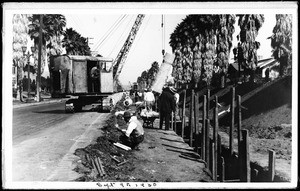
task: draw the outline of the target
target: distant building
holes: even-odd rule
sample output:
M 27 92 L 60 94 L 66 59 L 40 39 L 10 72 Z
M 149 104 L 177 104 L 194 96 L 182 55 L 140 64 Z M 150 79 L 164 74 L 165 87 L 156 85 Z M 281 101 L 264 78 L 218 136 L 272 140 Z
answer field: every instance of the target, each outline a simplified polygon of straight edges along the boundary
M 274 79 L 278 77 L 279 75 L 279 67 L 280 63 L 276 60 L 273 58 L 269 58 L 265 59 L 260 59 L 257 64 L 256 74 L 262 78 L 265 78 L 266 76 L 266 70 L 269 74 L 269 78 L 271 79 Z M 237 62 L 234 62 L 230 64 L 228 70 L 229 77 L 231 80 L 232 81 L 236 80 L 237 77 L 238 79 L 238 71 L 239 71 L 238 67 L 239 67 Z M 241 75 L 242 75 L 244 71 L 243 67 L 240 68 Z
M 261 75 L 262 78 L 265 78 L 267 68 L 269 71 L 269 77 L 272 79 L 274 79 L 278 77 L 279 75 L 279 67 L 280 63 L 276 60 L 273 58 L 269 58 L 261 60 L 258 61 L 256 73 L 260 75 Z

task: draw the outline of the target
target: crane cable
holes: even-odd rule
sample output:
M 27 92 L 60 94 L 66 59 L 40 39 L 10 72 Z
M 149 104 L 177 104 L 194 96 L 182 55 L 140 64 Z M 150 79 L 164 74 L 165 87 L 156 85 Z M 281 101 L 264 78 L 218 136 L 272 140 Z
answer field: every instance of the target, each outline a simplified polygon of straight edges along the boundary
M 118 45 L 121 45 L 121 39 L 124 39 L 124 36 L 129 33 L 127 32 L 129 31 L 131 26 L 129 25 L 130 21 L 131 23 L 134 17 L 134 16 L 133 14 L 126 24 L 124 29 L 122 33 L 117 41 L 117 42 L 114 46 L 110 53 L 109 52 L 108 57 L 112 57 L 111 56 L 114 50 L 116 50 Z
M 162 16 L 162 20 L 161 24 L 162 30 L 162 53 L 163 57 L 165 53 L 165 24 L 164 26 L 165 22 L 165 18 L 163 14 Z
M 140 33 L 138 34 L 137 34 L 136 38 L 135 43 L 132 43 L 132 48 L 131 50 L 128 54 L 126 63 L 130 63 L 133 57 L 131 56 L 130 56 L 130 52 L 131 52 L 135 52 L 136 48 L 140 41 L 143 36 L 144 33 L 148 26 L 149 20 L 150 22 L 151 15 L 149 15 L 148 20 L 144 23 L 146 24 L 141 25 L 140 30 L 139 28 Z M 121 74 L 120 72 L 119 77 Z M 143 30 L 142 28 L 143 26 Z
M 111 36 L 114 31 L 117 31 L 113 29 L 116 29 L 116 27 L 118 28 L 122 20 L 126 17 L 127 17 L 127 15 L 123 15 L 123 16 L 122 18 L 117 20 L 110 28 L 106 33 L 104 38 L 103 36 L 102 40 L 101 39 L 98 41 L 97 45 L 98 44 L 95 48 L 96 51 L 110 35 Z M 99 42 L 101 40 L 100 44 Z
M 101 37 L 95 45 L 94 47 L 98 47 L 96 48 L 94 49 L 96 50 L 98 48 L 100 42 L 103 41 L 104 37 L 105 39 L 106 37 L 111 30 L 115 27 L 118 22 L 119 22 L 123 15 L 122 15 L 113 23 L 115 24 L 111 25 L 112 26 L 108 29 L 110 30 L 107 30 L 105 34 Z

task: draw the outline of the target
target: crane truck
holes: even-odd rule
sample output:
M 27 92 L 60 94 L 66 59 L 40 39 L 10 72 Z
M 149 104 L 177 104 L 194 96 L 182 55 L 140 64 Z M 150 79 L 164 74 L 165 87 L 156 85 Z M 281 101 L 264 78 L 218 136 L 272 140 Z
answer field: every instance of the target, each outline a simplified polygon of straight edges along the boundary
M 65 106 L 65 111 L 68 113 L 81 111 L 83 106 L 92 104 L 96 104 L 100 110 L 110 110 L 111 104 L 111 100 L 107 97 L 115 92 L 122 90 L 121 85 L 118 78 L 124 65 L 126 58 L 145 15 L 139 14 L 136 19 L 126 40 L 115 60 L 109 58 L 101 57 L 70 55 L 50 56 L 50 73 L 52 80 L 52 88 L 51 93 L 52 97 L 72 96 L 74 97 L 66 101 Z

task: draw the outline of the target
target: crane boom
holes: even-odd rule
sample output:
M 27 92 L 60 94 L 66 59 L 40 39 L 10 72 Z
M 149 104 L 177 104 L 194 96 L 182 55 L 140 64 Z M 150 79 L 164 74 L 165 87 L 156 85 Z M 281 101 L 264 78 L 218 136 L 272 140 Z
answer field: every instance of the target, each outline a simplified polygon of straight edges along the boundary
M 118 78 L 121 72 L 128 54 L 133 42 L 140 27 L 145 16 L 144 14 L 139 14 L 136 19 L 126 40 L 124 44 L 121 49 L 116 58 L 112 64 L 113 68 L 113 72 L 115 87 L 119 84 L 120 85 Z

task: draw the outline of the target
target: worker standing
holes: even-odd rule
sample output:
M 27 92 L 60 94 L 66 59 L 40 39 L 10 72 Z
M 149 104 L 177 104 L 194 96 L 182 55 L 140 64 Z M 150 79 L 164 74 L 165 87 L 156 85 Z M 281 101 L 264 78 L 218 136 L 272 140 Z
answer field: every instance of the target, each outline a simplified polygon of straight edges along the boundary
M 100 72 L 99 65 L 95 66 L 91 69 L 90 74 L 92 81 L 92 92 L 98 92 L 99 90 L 100 78 L 99 80 Z
M 141 123 L 137 118 L 136 116 L 132 116 L 132 115 L 129 111 L 125 111 L 123 117 L 126 123 L 127 127 L 126 131 L 125 129 L 125 134 L 121 135 L 120 140 L 122 143 L 132 148 L 132 149 L 139 150 L 139 145 L 144 139 L 144 131 L 143 127 Z
M 145 94 L 144 100 L 145 104 L 145 107 L 147 111 L 152 111 L 152 107 L 155 102 L 155 98 L 153 93 L 150 87 L 149 90 L 148 88 Z
M 159 99 L 160 105 L 159 103 L 160 119 L 160 129 L 162 129 L 163 123 L 165 120 L 165 130 L 169 130 L 170 124 L 171 115 L 175 110 L 175 99 L 172 91 L 172 87 L 170 86 L 168 86 L 163 89 L 162 93 L 159 98 L 160 100 Z

